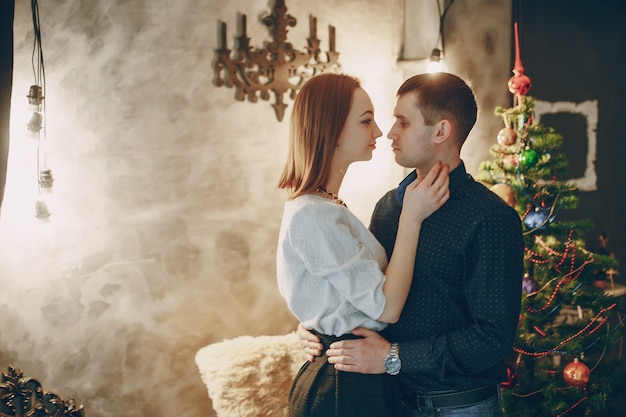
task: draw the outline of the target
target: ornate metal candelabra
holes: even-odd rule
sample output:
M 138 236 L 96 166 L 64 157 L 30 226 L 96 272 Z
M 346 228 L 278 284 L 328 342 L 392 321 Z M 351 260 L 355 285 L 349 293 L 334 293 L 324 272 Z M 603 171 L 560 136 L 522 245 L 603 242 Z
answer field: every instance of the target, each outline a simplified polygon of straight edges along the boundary
M 277 0 L 271 15 L 265 17 L 261 22 L 272 29 L 273 40 L 260 50 L 252 48 L 246 33 L 246 15 L 242 15 L 242 32 L 238 39 L 237 49 L 231 59 L 231 50 L 227 48 L 227 38 L 226 23 L 221 22 L 221 47 L 217 50 L 218 56 L 215 66 L 217 75 L 216 86 L 236 87 L 235 99 L 242 101 L 247 97 L 250 102 L 257 102 L 259 96 L 264 100 L 269 100 L 271 91 L 276 98 L 273 105 L 278 120 L 282 121 L 287 104 L 283 101 L 284 94 L 290 91 L 290 98 L 294 98 L 301 86 L 308 78 L 317 73 L 332 70 L 338 70 L 340 66 L 338 59 L 339 53 L 335 51 L 335 27 L 329 25 L 329 51 L 323 54 L 319 47 L 320 41 L 317 37 L 317 19 L 310 15 L 310 34 L 306 51 L 296 51 L 287 40 L 288 26 L 295 26 L 297 21 L 293 16 L 288 15 L 284 0 Z

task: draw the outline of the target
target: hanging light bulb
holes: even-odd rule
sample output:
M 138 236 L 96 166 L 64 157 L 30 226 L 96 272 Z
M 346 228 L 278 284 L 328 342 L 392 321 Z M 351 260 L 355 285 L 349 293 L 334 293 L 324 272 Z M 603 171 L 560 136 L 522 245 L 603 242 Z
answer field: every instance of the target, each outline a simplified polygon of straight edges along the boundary
M 443 72 L 443 59 L 441 50 L 437 48 L 434 48 L 431 53 L 430 61 L 427 65 L 426 70 L 427 73 Z
M 29 121 L 27 124 L 28 129 L 30 132 L 37 133 L 42 129 L 43 125 L 43 114 L 40 112 L 33 112 Z
M 49 210 L 47 206 L 47 203 L 43 200 L 37 200 L 35 203 L 35 217 L 39 219 L 47 219 L 51 216 L 51 212 Z
M 41 191 L 50 192 L 52 192 L 52 187 L 54 180 L 50 169 L 45 169 L 40 171 L 39 176 L 39 184 Z
M 450 8 L 454 2 L 454 0 L 444 1 L 436 0 L 439 16 L 439 38 L 434 49 L 431 52 L 430 60 L 427 64 L 426 71 L 428 73 L 447 72 L 448 70 L 444 57 L 445 46 L 444 33 L 444 24 L 445 18 Z M 442 7 L 445 3 L 449 3 L 442 9 Z
M 39 14 L 38 5 L 35 0 L 31 5 L 35 38 L 33 45 L 32 61 L 33 67 L 34 83 L 30 87 L 27 95 L 29 107 L 29 111 L 32 112 L 30 119 L 27 123 L 28 130 L 32 133 L 30 136 L 35 138 L 37 147 L 35 154 L 33 155 L 36 159 L 37 167 L 37 182 L 35 202 L 35 217 L 41 221 L 47 222 L 51 215 L 50 204 L 50 200 L 53 196 L 52 189 L 54 179 L 50 170 L 46 168 L 46 145 L 47 141 L 44 115 L 46 114 L 44 98 L 46 91 L 44 56 L 41 44 L 41 30 L 39 22 Z
M 44 169 L 39 171 L 38 188 L 38 195 L 35 204 L 35 217 L 42 222 L 49 222 L 52 212 L 52 201 L 54 196 L 52 187 L 54 180 L 50 169 Z
M 27 123 L 27 127 L 29 131 L 33 133 L 38 134 L 42 128 L 44 119 L 43 120 L 42 104 L 44 99 L 42 91 L 42 87 L 38 85 L 31 85 L 27 96 L 29 105 L 29 110 L 31 113 L 30 119 Z
M 42 103 L 44 98 L 43 95 L 42 91 L 42 87 L 38 85 L 31 85 L 29 89 L 29 94 L 27 95 L 28 99 L 30 105 L 36 106 L 40 106 Z
M 51 214 L 51 213 L 45 200 L 37 200 L 35 203 L 35 217 L 38 219 L 42 220 L 46 220 L 50 218 Z

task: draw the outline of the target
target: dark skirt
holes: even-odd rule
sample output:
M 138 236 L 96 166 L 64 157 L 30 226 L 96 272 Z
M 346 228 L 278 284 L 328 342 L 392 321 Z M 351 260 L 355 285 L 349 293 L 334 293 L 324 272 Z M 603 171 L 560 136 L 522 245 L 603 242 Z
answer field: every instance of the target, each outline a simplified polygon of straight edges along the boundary
M 401 401 L 394 377 L 386 374 L 365 374 L 337 371 L 332 364 L 328 363 L 328 357 L 324 355 L 316 358 L 314 362 L 307 362 L 301 367 L 294 380 L 289 397 L 289 409 L 290 417 L 365 417 L 397 417 L 403 415 Z M 348 338 L 356 338 L 356 336 L 348 335 L 338 338 L 320 335 L 326 351 L 331 342 Z

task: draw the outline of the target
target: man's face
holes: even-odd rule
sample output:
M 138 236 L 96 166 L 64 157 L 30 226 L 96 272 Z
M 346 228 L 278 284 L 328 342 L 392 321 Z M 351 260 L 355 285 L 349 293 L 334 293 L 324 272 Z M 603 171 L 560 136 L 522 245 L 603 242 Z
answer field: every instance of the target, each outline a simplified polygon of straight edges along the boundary
M 387 137 L 392 140 L 392 148 L 395 155 L 395 159 L 398 164 L 408 168 L 429 169 L 436 160 L 437 154 L 435 144 L 435 136 L 437 132 L 437 124 L 434 126 L 426 126 L 423 115 L 416 104 L 416 100 L 414 94 L 406 94 L 399 97 L 394 112 L 394 116 L 396 120 L 388 134 Z

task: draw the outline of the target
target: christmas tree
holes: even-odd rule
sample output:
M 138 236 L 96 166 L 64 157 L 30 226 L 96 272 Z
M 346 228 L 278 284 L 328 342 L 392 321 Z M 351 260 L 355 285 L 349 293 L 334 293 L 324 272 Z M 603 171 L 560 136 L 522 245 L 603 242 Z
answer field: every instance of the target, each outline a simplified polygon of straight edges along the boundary
M 478 178 L 519 212 L 523 224 L 525 247 L 522 307 L 517 335 L 509 366 L 509 381 L 502 384 L 506 417 L 579 416 L 622 416 L 625 408 L 612 404 L 624 400 L 617 394 L 624 391 L 626 373 L 621 350 L 621 339 L 625 329 L 624 303 L 616 294 L 613 278 L 618 264 L 612 256 L 593 252 L 585 248 L 585 236 L 593 227 L 590 221 L 565 221 L 560 218 L 562 211 L 577 208 L 576 186 L 561 180 L 567 171 L 567 158 L 558 151 L 564 138 L 551 127 L 543 126 L 534 119 L 534 98 L 528 95 L 532 81 L 526 76 L 521 62 L 517 29 L 515 24 L 516 57 L 514 71 L 507 87 L 514 96 L 513 106 L 509 108 L 496 107 L 495 113 L 502 118 L 504 125 L 490 151 L 495 159 L 481 163 Z M 605 287 L 597 283 L 598 276 L 609 277 Z

